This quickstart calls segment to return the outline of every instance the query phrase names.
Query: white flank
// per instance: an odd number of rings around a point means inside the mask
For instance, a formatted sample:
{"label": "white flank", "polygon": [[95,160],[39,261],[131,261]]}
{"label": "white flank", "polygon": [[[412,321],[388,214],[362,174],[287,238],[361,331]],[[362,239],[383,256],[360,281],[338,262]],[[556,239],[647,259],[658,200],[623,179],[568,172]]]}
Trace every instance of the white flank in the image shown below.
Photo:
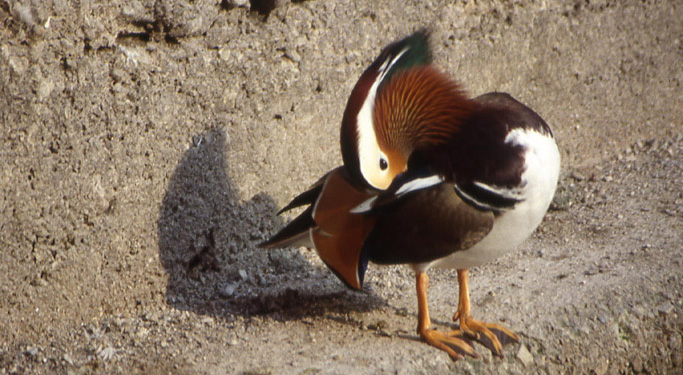
{"label": "white flank", "polygon": [[511,132],[506,139],[507,142],[524,146],[525,170],[522,176],[522,182],[518,188],[523,201],[517,204],[511,209],[503,212],[496,218],[491,232],[480,242],[468,250],[455,252],[451,256],[429,263],[414,265],[415,269],[427,269],[432,266],[451,268],[467,268],[483,264],[513,250],[533,232],[541,222],[552,200],[558,181],[560,170],[560,154],[553,138],[532,130],[517,129]]}

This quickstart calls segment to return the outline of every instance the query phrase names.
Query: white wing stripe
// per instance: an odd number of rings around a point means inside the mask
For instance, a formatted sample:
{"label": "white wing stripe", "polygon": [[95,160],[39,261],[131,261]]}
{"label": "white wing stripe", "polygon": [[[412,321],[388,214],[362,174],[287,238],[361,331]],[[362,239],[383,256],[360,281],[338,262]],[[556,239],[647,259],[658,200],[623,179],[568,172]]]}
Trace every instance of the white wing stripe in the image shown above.
{"label": "white wing stripe", "polygon": [[474,185],[484,190],[502,197],[516,200],[520,200],[524,199],[524,194],[521,188],[516,188],[510,189],[510,188],[494,186],[482,183],[475,180]]}
{"label": "white wing stripe", "polygon": [[[394,194],[398,196],[414,191],[424,189],[436,185],[443,182],[443,178],[437,175],[433,175],[427,177],[419,178],[409,181],[402,185]],[[372,210],[374,204],[378,197],[372,197],[358,205],[350,211],[350,213],[357,214],[368,212]]]}
{"label": "white wing stripe", "polygon": [[432,175],[432,176],[411,180],[404,184],[396,191],[396,195],[401,195],[405,193],[430,187],[443,182],[443,178],[437,175]]}
{"label": "white wing stripe", "polygon": [[373,204],[377,198],[378,197],[373,197],[369,199],[368,199],[357,206],[351,210],[350,209],[350,213],[357,214],[368,212],[372,209]]}

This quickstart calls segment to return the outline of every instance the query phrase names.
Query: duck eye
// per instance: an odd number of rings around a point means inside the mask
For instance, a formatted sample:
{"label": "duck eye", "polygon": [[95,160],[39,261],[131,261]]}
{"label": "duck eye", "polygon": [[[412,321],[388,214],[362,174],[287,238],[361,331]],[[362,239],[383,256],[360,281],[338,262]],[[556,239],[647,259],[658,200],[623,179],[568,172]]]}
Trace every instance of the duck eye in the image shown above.
{"label": "duck eye", "polygon": [[382,170],[386,170],[388,167],[388,162],[384,158],[380,158],[379,165],[381,169]]}

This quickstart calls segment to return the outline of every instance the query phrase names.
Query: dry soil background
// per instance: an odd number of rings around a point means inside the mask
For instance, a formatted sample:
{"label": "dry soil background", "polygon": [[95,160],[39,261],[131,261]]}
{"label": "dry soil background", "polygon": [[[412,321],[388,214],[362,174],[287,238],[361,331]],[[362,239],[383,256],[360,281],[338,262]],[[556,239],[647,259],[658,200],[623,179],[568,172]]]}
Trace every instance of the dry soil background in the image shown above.
{"label": "dry soil background", "polygon": [[[113,0],[0,0],[0,373],[73,374],[127,373],[173,374],[514,374],[683,374],[683,89],[683,5],[678,1],[457,1]],[[348,292],[311,252],[300,249],[261,251],[254,245],[287,221],[272,214],[322,173],[340,163],[338,128],[347,97],[359,75],[385,44],[425,25],[432,27],[436,64],[460,80],[472,95],[496,90],[509,92],[538,111],[554,127],[563,155],[563,178],[558,196],[542,227],[518,252],[474,271],[471,280],[475,316],[500,321],[521,334],[521,343],[507,347],[505,359],[493,358],[480,346],[481,359],[456,362],[416,340],[416,305],[412,273],[403,267],[369,268],[365,292]],[[457,300],[454,272],[433,272],[429,300],[439,329],[447,329]]]}

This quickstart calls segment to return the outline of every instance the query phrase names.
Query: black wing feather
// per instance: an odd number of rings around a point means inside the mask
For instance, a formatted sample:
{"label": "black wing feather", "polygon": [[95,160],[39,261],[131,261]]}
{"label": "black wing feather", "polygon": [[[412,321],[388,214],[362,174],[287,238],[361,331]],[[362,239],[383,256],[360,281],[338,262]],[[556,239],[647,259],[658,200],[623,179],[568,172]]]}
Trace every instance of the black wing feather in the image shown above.
{"label": "black wing feather", "polygon": [[450,183],[443,183],[433,187],[411,192],[408,199],[399,199],[388,205],[384,205],[375,209],[372,214],[377,215],[377,221],[373,230],[364,244],[363,252],[371,261],[382,264],[423,263],[444,257],[457,251],[467,249],[483,239],[492,228],[494,216],[492,211],[482,211],[464,202],[455,192]]}

